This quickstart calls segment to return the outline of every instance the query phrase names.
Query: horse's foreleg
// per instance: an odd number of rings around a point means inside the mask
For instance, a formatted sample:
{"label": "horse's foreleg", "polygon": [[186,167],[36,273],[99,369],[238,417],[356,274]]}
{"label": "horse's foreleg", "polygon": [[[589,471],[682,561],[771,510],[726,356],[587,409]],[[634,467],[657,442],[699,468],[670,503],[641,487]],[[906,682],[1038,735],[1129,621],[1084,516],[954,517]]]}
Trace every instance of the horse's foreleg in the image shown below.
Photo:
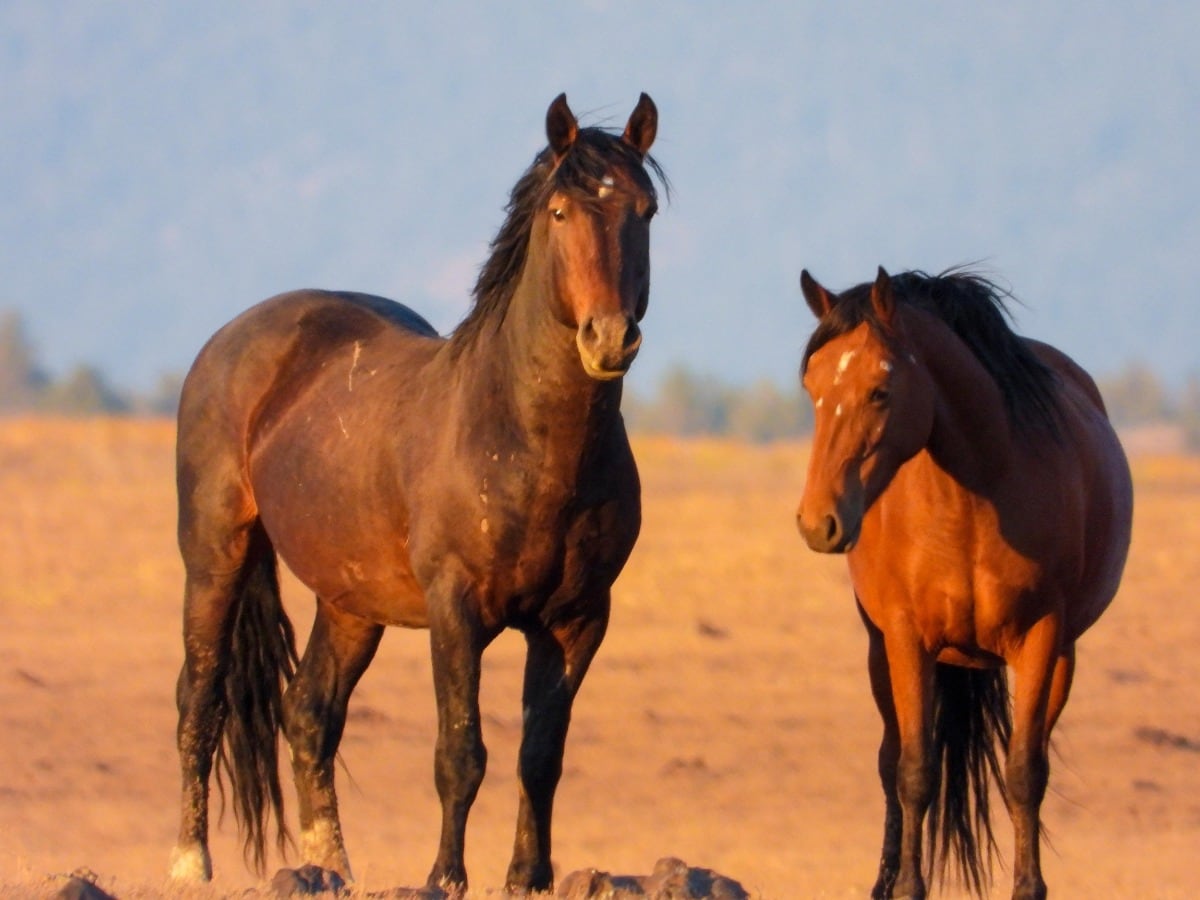
{"label": "horse's foreleg", "polygon": [[871,894],[873,900],[885,900],[891,896],[891,890],[899,874],[902,826],[902,816],[897,787],[900,747],[899,729],[887,663],[887,656],[882,633],[863,615],[870,639],[868,665],[872,694],[883,723],[883,732],[878,755],[878,771],[885,798],[885,817],[883,842],[877,880]]}
{"label": "horse's foreleg", "polygon": [[511,893],[551,890],[553,885],[551,861],[551,820],[554,795],[561,775],[564,747],[574,698],[606,630],[609,599],[605,595],[601,613],[594,617],[565,624],[555,628],[528,632],[523,702],[524,726],[518,768],[520,788],[518,817],[513,854],[506,880],[506,890]]}
{"label": "horse's foreleg", "polygon": [[384,628],[320,601],[307,648],[284,698],[284,728],[291,750],[292,766],[298,795],[302,861],[338,872],[346,879],[352,878],[340,825],[334,779],[335,756],[343,733],[350,695],[374,656]]}
{"label": "horse's foreleg", "polygon": [[934,662],[924,651],[914,636],[901,634],[885,637],[888,671],[896,717],[899,749],[896,777],[896,794],[900,808],[901,828],[898,871],[890,895],[895,898],[925,898],[926,890],[922,867],[922,830],[926,814],[933,799],[936,777],[931,742]]}
{"label": "horse's foreleg", "polygon": [[1014,667],[1016,676],[1013,706],[1013,731],[1007,756],[1006,777],[1009,809],[1014,829],[1014,878],[1013,897],[1022,900],[1040,900],[1048,895],[1040,865],[1040,808],[1049,779],[1049,738],[1051,729],[1066,702],[1074,669],[1074,649],[1060,649],[1058,623],[1048,616],[1028,632],[1019,657]]}
{"label": "horse's foreleg", "polygon": [[433,676],[438,713],[438,734],[435,755],[435,782],[442,808],[442,824],[437,857],[428,878],[428,885],[442,888],[465,889],[467,882],[464,854],[466,820],[485,772],[487,755],[482,736],[478,698],[482,652],[492,637],[478,621],[471,603],[459,592],[431,590],[429,594],[429,618]]}

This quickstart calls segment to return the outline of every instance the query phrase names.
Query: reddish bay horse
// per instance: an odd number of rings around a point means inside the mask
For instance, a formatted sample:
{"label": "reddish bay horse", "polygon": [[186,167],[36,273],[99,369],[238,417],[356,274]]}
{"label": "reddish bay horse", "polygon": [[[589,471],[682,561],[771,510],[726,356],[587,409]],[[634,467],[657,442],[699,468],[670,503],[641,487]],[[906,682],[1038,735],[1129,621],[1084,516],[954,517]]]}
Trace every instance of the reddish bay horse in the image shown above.
{"label": "reddish bay horse", "polygon": [[[306,290],[277,296],[249,309],[215,334],[203,348],[185,381],[179,413],[177,456],[180,547],[185,566],[184,661],[177,689],[183,816],[171,874],[192,881],[212,878],[207,833],[210,772],[215,763],[228,777],[248,856],[263,870],[268,818],[275,815],[281,851],[286,843],[276,749],[280,729],[287,738],[299,801],[300,853],[305,861],[350,876],[334,790],[334,762],[353,689],[374,656],[386,625],[429,629],[438,718],[434,772],[442,807],[441,835],[428,884],[456,891],[467,884],[463,853],[467,815],[486,770],[478,696],[482,652],[504,628],[519,629],[527,641],[516,836],[506,884],[512,892],[551,888],[551,813],[573,701],[607,627],[611,587],[631,551],[640,527],[640,484],[620,412],[622,378],[639,350],[650,282],[649,235],[661,170],[648,154],[657,130],[657,108],[644,93],[620,135],[579,124],[561,95],[545,116],[548,144],[517,183],[475,289],[475,307],[447,340],[403,305],[374,296]],[[277,581],[277,554],[316,596],[315,623],[299,662]]]}
{"label": "reddish bay horse", "polygon": [[[834,295],[803,272],[802,293],[819,321],[804,353],[803,382],[815,405],[815,432],[798,525],[811,549],[846,553],[858,608],[869,636],[869,671],[872,690],[884,724],[878,764],[886,802],[882,860],[872,897],[923,897],[938,855],[942,877],[952,856],[966,885],[979,894],[989,881],[995,844],[988,814],[989,782],[996,781],[1010,813],[1015,833],[1014,898],[1043,898],[1047,890],[1039,867],[1040,807],[1047,784],[1049,735],[1069,696],[1077,639],[1106,610],[1118,587],[1130,541],[1132,492],[1128,466],[1093,380],[1061,351],[1015,334],[1006,321],[1003,292],[983,278],[959,270],[932,277],[915,271],[891,277],[881,268],[875,281]],[[922,826],[928,812],[929,860],[922,866]],[[1015,688],[1010,702],[1005,667],[1013,668]]]}

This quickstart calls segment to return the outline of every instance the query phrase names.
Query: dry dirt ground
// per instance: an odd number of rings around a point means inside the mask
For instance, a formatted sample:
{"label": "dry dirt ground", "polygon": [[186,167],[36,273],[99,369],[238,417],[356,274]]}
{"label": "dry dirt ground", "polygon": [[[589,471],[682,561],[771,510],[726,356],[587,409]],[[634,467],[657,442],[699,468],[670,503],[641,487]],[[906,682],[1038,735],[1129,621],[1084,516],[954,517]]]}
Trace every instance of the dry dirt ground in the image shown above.
{"label": "dry dirt ground", "polygon": [[[577,703],[555,818],[555,860],[560,875],[587,866],[618,873],[646,873],[658,857],[673,856],[732,877],[765,900],[865,896],[872,884],[881,830],[881,800],[874,770],[878,728],[865,676],[865,642],[840,560],[806,550],[791,524],[804,477],[805,447],[655,440],[635,441],[644,481],[645,518],[641,541],[616,587],[611,629]],[[64,421],[0,420],[0,896],[45,896],[55,883],[44,876],[85,866],[99,874],[99,885],[122,897],[171,896],[164,874],[177,823],[174,684],[179,665],[181,569],[173,544],[172,429],[168,422]],[[1200,458],[1140,455],[1134,459],[1137,499],[1134,542],[1123,588],[1111,610],[1081,642],[1075,692],[1060,724],[1045,819],[1053,844],[1044,861],[1054,896],[1190,898],[1200,889]],[[425,632],[391,631],[354,697],[342,754],[350,775],[339,774],[346,836],[361,892],[422,883],[434,854],[439,813],[431,775],[435,714]],[[501,885],[512,840],[522,643],[505,635],[486,654],[483,701],[491,763],[468,830],[468,865],[478,897]],[[200,897],[234,896],[261,882],[245,868],[228,819],[213,841],[217,880]],[[289,579],[286,602],[300,631],[307,631],[313,601]],[[1008,874],[1001,869],[992,895],[1008,895]],[[1001,821],[1002,848],[1010,844],[1007,822]]]}

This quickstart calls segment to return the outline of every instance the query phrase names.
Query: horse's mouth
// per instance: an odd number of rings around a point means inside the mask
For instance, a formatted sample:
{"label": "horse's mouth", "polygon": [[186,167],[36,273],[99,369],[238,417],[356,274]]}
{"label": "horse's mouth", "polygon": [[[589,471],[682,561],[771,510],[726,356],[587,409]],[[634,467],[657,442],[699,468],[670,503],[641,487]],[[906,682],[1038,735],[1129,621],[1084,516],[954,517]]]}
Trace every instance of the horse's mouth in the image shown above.
{"label": "horse's mouth", "polygon": [[637,353],[635,348],[634,352],[628,354],[614,365],[606,360],[598,360],[591,357],[587,354],[580,353],[581,363],[586,374],[591,378],[598,381],[611,381],[620,378],[627,373]]}

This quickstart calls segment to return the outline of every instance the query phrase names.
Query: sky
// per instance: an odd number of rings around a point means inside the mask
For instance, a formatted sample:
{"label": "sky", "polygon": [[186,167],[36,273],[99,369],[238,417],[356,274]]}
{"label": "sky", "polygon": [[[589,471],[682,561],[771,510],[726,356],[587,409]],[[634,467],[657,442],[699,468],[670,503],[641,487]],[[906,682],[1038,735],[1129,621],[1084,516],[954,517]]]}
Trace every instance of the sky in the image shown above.
{"label": "sky", "polygon": [[642,90],[653,96],[661,115],[653,153],[669,174],[673,194],[652,227],[652,299],[632,384],[649,389],[676,365],[739,385],[765,379],[790,388],[812,323],[797,284],[802,267],[833,289],[872,279],[877,267],[934,271],[973,261],[1015,293],[1017,330],[1059,346],[1100,378],[1141,362],[1172,385],[1200,372],[1200,304],[1194,296],[1200,245],[1200,4],[1189,2],[834,3],[592,2],[564,3],[72,2],[3,0],[0,20],[0,310],[18,310],[39,358],[55,374],[86,362],[126,389],[149,390],[164,374],[184,372],[209,334],[244,308],[272,294],[299,287],[352,289],[397,298],[447,332],[461,319],[513,184],[545,142],[545,108],[562,90],[582,122],[621,129]]}

